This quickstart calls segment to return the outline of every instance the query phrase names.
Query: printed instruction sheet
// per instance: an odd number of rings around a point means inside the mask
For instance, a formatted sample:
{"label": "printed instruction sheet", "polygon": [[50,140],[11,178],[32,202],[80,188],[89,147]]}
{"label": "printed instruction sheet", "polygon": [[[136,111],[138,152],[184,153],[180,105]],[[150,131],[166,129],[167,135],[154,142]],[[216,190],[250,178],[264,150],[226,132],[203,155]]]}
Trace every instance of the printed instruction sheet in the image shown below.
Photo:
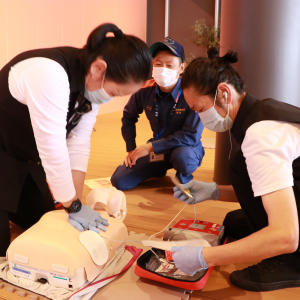
{"label": "printed instruction sheet", "polygon": [[88,187],[92,189],[99,188],[107,188],[112,187],[111,180],[110,182],[111,177],[106,177],[108,178],[98,178],[89,180],[85,180],[85,182],[84,182]]}

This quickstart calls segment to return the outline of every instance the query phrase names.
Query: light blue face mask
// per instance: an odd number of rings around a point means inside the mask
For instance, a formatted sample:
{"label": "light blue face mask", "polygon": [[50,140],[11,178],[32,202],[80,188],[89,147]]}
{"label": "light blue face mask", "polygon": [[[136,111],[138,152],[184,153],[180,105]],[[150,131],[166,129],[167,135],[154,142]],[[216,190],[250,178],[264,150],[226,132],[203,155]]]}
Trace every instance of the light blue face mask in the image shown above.
{"label": "light blue face mask", "polygon": [[103,77],[101,89],[93,90],[95,91],[90,91],[85,87],[85,91],[84,95],[91,103],[102,104],[106,103],[115,98],[107,94],[108,93],[104,90],[103,85],[105,77],[105,74]]}

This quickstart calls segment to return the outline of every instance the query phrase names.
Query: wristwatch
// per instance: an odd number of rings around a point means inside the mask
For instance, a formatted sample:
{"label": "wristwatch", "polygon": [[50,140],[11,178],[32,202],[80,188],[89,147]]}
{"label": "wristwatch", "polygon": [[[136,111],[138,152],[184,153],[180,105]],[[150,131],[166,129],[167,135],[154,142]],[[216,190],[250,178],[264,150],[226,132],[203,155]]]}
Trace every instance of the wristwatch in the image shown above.
{"label": "wristwatch", "polygon": [[81,210],[82,204],[80,200],[81,199],[76,199],[78,200],[74,200],[69,207],[67,207],[63,206],[64,209],[68,214],[78,212]]}

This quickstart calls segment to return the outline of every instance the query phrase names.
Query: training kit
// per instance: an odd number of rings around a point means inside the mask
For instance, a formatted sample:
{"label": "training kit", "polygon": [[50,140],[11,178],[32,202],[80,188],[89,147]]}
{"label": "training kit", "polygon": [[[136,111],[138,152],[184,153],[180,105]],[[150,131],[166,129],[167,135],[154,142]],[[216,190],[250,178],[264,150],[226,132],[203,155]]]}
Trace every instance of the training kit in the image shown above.
{"label": "training kit", "polygon": [[[101,216],[108,219],[109,225],[106,232],[100,231],[100,234],[90,231],[80,232],[69,223],[67,214],[63,211],[53,211],[46,214],[37,223],[15,239],[7,250],[7,261],[0,263],[0,278],[22,289],[27,290],[54,300],[89,300],[97,290],[113,280],[120,274],[128,269],[137,259],[143,250],[125,245],[128,235],[127,228],[122,222],[126,215],[126,199],[124,193],[109,186],[105,188],[94,188],[87,197],[87,205],[99,212]],[[200,221],[194,220],[180,220],[172,228],[168,228],[165,233],[164,241],[150,240],[141,241],[144,246],[153,247],[138,259],[135,271],[136,275],[178,287],[190,290],[198,290],[203,288],[213,268],[198,271],[194,276],[186,275],[173,265],[170,249],[174,245],[212,246],[220,244],[224,229],[221,225]]]}
{"label": "training kit", "polygon": [[213,269],[213,267],[206,270],[202,269],[198,271],[193,275],[186,275],[177,268],[175,266],[172,260],[171,249],[172,246],[181,246],[186,245],[202,247],[203,246],[208,247],[220,245],[224,234],[224,226],[214,223],[196,220],[187,220],[181,219],[171,228],[169,228],[165,231],[163,241],[153,241],[149,240],[143,241],[143,245],[152,246],[152,251],[148,251],[139,257],[135,269],[135,273],[139,276],[189,290],[201,290],[205,285]]}

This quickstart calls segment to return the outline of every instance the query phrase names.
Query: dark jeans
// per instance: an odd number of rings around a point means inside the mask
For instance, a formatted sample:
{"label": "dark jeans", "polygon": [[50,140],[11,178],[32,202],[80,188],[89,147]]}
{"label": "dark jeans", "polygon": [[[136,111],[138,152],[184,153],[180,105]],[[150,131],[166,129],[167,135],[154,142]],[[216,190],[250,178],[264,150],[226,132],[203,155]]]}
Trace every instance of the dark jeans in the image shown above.
{"label": "dark jeans", "polygon": [[45,213],[56,209],[49,188],[45,195],[41,193],[38,187],[30,175],[28,175],[23,187],[18,206],[17,212],[15,213],[8,212],[0,209],[0,257],[6,256],[6,251],[9,246],[10,242],[10,231],[9,220],[26,230],[37,222]]}
{"label": "dark jeans", "polygon": [[111,178],[112,185],[120,190],[125,190],[132,189],[140,183],[148,179],[155,177],[162,177],[166,174],[167,170],[173,168],[177,171],[176,175],[182,183],[186,183],[193,179],[192,173],[200,166],[204,155],[204,150],[201,144],[196,147],[178,147],[166,155],[164,161],[150,162],[149,155],[139,158],[136,163],[132,168],[120,165],[115,171]]}

